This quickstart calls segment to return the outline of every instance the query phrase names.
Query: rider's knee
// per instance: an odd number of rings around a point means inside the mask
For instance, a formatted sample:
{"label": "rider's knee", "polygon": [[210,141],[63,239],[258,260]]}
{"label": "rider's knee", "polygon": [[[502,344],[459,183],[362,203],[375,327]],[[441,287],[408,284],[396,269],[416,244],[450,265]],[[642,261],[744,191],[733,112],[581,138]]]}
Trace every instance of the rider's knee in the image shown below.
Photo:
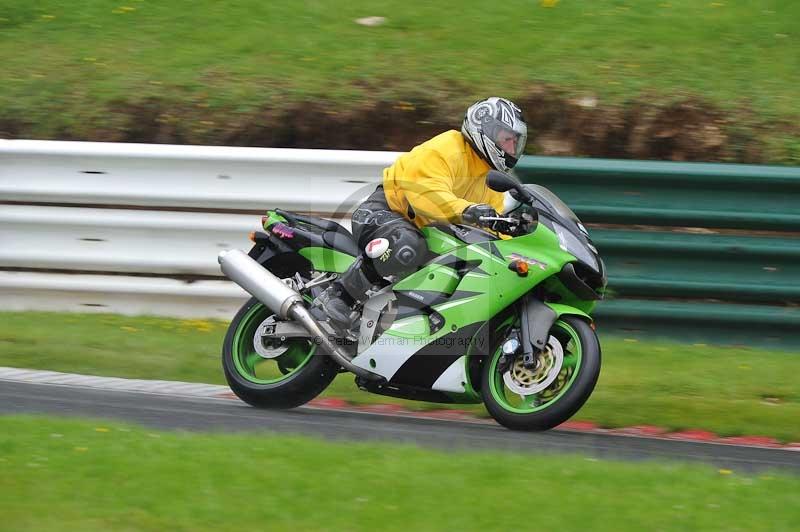
{"label": "rider's knee", "polygon": [[384,235],[374,235],[379,238],[386,238],[389,242],[389,249],[381,256],[373,259],[373,265],[376,271],[383,277],[411,272],[423,263],[427,254],[427,245],[422,234],[416,229],[401,227],[388,228]]}

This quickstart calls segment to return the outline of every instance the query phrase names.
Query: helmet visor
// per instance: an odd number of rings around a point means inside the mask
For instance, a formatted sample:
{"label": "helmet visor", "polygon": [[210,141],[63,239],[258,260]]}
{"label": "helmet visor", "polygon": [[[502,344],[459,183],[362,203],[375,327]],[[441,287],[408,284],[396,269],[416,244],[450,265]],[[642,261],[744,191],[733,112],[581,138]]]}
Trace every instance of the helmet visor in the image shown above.
{"label": "helmet visor", "polygon": [[491,117],[483,123],[483,133],[502,151],[506,154],[518,160],[524,151],[527,139],[527,127],[525,123],[520,120],[514,120],[511,126],[495,118]]}

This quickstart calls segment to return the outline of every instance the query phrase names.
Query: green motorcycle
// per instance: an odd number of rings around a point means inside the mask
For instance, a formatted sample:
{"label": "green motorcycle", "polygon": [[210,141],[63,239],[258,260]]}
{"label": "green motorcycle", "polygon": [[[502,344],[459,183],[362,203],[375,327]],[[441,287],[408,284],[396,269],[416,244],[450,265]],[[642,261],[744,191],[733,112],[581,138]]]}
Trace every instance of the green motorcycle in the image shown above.
{"label": "green motorcycle", "polygon": [[[254,245],[248,254],[236,249],[219,253],[222,272],[253,296],[233,318],[224,341],[222,359],[227,382],[239,398],[258,408],[294,408],[314,398],[341,372],[353,372],[360,390],[414,400],[454,403],[482,403],[500,424],[516,430],[547,430],[569,419],[589,399],[599,375],[602,354],[590,315],[605,288],[607,278],[603,264],[584,226],[567,206],[545,187],[522,184],[512,177],[494,170],[486,177],[490,189],[509,193],[517,207],[501,217],[481,219],[482,228],[458,224],[437,224],[423,228],[430,252],[429,260],[413,274],[375,286],[360,311],[361,318],[349,331],[340,331],[310,311],[313,301],[360,253],[350,233],[334,222],[275,209],[262,218],[264,231],[251,235]],[[509,235],[503,236],[486,228],[501,220]]]}

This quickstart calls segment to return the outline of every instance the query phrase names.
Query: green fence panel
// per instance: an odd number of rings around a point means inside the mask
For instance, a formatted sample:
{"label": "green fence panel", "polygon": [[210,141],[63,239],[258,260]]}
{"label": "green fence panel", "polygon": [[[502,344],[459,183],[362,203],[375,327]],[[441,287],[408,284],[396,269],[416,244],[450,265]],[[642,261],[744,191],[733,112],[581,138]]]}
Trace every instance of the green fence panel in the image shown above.
{"label": "green fence panel", "polygon": [[742,345],[768,349],[773,348],[796,350],[800,347],[800,307],[783,307],[760,305],[738,305],[698,301],[675,301],[632,299],[616,299],[602,302],[597,308],[596,317],[599,333],[630,338],[643,339],[662,338],[690,343],[700,342],[724,345]]}
{"label": "green fence panel", "polygon": [[800,231],[800,168],[791,167],[729,164],[655,162],[597,159],[561,158],[526,156],[514,170],[521,180],[546,186],[556,193],[587,223],[636,224]]}
{"label": "green fence panel", "polygon": [[612,295],[632,297],[714,298],[735,301],[800,304],[800,238],[678,233],[664,232],[597,229],[591,231],[591,236],[603,257],[609,274],[609,289]]}

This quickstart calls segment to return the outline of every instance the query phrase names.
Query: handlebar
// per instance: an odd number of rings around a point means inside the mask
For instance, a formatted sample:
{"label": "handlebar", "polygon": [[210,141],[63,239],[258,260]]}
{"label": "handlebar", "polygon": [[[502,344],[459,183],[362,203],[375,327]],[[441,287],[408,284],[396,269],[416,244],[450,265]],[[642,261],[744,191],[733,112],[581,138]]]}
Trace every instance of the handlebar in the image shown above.
{"label": "handlebar", "polygon": [[[477,223],[482,226],[494,231],[499,232],[513,236],[518,236],[526,232],[531,229],[531,222],[535,228],[535,220],[523,214],[522,218],[511,216],[482,216],[478,218]],[[498,228],[495,224],[499,222],[506,223],[505,227]]]}
{"label": "handlebar", "polygon": [[498,217],[486,216],[482,216],[478,218],[479,221],[484,222],[504,221],[513,224],[519,223],[519,220],[515,218],[509,217]]}

